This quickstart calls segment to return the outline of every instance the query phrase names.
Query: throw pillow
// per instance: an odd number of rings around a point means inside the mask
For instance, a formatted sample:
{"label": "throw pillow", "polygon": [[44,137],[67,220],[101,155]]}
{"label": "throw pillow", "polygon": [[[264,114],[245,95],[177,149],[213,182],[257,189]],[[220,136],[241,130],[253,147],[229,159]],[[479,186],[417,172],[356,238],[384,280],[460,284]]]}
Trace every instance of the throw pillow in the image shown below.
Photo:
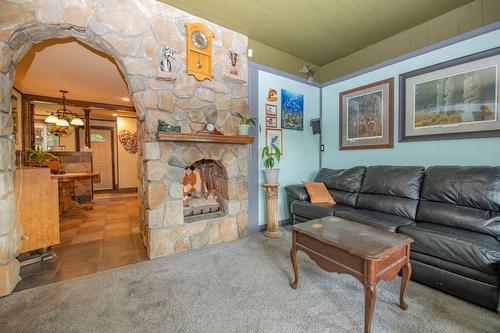
{"label": "throw pillow", "polygon": [[314,204],[326,204],[335,205],[336,203],[328,191],[326,187],[323,183],[319,182],[304,182],[304,185],[310,197],[310,202]]}

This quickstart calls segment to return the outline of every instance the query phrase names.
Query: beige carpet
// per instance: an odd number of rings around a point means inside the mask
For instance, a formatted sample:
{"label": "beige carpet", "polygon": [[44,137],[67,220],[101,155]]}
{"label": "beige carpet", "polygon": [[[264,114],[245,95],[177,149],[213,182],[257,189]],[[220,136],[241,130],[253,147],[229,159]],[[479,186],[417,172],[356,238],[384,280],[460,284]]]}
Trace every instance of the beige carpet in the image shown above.
{"label": "beige carpet", "polygon": [[[19,292],[0,299],[0,332],[260,332],[361,332],[363,327],[363,290],[361,284],[350,276],[322,272],[304,253],[299,252],[300,285],[298,291],[290,288],[291,270],[288,254],[290,246],[290,234],[287,230],[282,240],[269,240],[261,234],[238,241],[130,266],[110,271]],[[398,307],[399,278],[391,282],[381,282],[378,286],[378,296],[372,326],[373,332],[500,332],[500,316],[494,312],[411,281],[406,299],[410,308],[405,312]]]}

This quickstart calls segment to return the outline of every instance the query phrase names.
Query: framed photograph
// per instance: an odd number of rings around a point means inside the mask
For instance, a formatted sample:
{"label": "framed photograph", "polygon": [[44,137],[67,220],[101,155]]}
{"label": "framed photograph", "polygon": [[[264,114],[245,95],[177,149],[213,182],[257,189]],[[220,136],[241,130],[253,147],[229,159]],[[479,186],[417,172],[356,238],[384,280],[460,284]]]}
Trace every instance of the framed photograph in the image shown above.
{"label": "framed photograph", "polygon": [[266,145],[270,147],[277,147],[280,149],[282,156],[283,154],[283,144],[282,129],[277,129],[267,128],[266,131]]}
{"label": "framed photograph", "polygon": [[392,78],[359,87],[340,93],[339,104],[339,150],[365,149],[392,148],[394,132],[393,125],[393,109],[394,79]]}
{"label": "framed photograph", "polygon": [[269,128],[277,128],[277,118],[275,117],[270,116],[266,116],[266,127]]}
{"label": "framed photograph", "polygon": [[498,80],[498,71],[500,64],[500,47],[438,64],[400,75],[400,91],[399,141],[415,141],[449,139],[457,139],[500,136],[500,120],[498,114],[500,87]]}
{"label": "framed photograph", "polygon": [[269,104],[265,104],[265,108],[266,116],[277,116],[277,105]]}
{"label": "framed photograph", "polygon": [[294,130],[303,131],[304,102],[304,95],[296,93],[283,89],[281,89],[281,127],[284,129],[290,129]]}

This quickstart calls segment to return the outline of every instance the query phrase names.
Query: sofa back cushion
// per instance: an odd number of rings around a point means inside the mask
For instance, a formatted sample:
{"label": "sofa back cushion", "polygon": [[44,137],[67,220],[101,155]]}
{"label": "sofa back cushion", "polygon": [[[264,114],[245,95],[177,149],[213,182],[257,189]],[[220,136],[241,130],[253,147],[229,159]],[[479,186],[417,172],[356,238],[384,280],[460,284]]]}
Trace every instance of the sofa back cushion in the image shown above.
{"label": "sofa back cushion", "polygon": [[500,167],[485,167],[434,166],[426,169],[422,190],[420,203],[417,214],[417,221],[436,223],[474,231],[500,238]]}
{"label": "sofa back cushion", "polygon": [[358,195],[366,168],[362,166],[346,169],[336,170],[323,168],[316,176],[315,181],[324,183],[330,193],[337,204],[342,204],[354,207],[356,203]]}
{"label": "sofa back cushion", "polygon": [[358,200],[356,204],[356,208],[364,209],[382,212],[415,220],[421,186],[424,173],[424,167],[406,166],[371,166],[366,169]]}

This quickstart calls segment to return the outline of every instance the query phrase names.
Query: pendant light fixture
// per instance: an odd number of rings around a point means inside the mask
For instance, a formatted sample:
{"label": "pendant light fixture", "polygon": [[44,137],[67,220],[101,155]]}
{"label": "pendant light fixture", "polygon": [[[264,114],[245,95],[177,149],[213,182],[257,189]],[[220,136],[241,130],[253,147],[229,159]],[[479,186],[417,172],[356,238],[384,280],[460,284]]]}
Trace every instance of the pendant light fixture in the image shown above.
{"label": "pendant light fixture", "polygon": [[62,107],[55,112],[46,117],[45,120],[46,123],[61,127],[78,126],[84,126],[83,120],[74,113],[68,110],[65,105],[66,100],[65,95],[69,91],[63,90],[59,90],[62,94]]}
{"label": "pendant light fixture", "polygon": [[59,119],[53,114],[51,114],[45,118],[45,122],[48,123],[55,124],[57,123]]}
{"label": "pendant light fixture", "polygon": [[70,124],[74,126],[84,126],[84,122],[80,118],[76,117],[71,120]]}

